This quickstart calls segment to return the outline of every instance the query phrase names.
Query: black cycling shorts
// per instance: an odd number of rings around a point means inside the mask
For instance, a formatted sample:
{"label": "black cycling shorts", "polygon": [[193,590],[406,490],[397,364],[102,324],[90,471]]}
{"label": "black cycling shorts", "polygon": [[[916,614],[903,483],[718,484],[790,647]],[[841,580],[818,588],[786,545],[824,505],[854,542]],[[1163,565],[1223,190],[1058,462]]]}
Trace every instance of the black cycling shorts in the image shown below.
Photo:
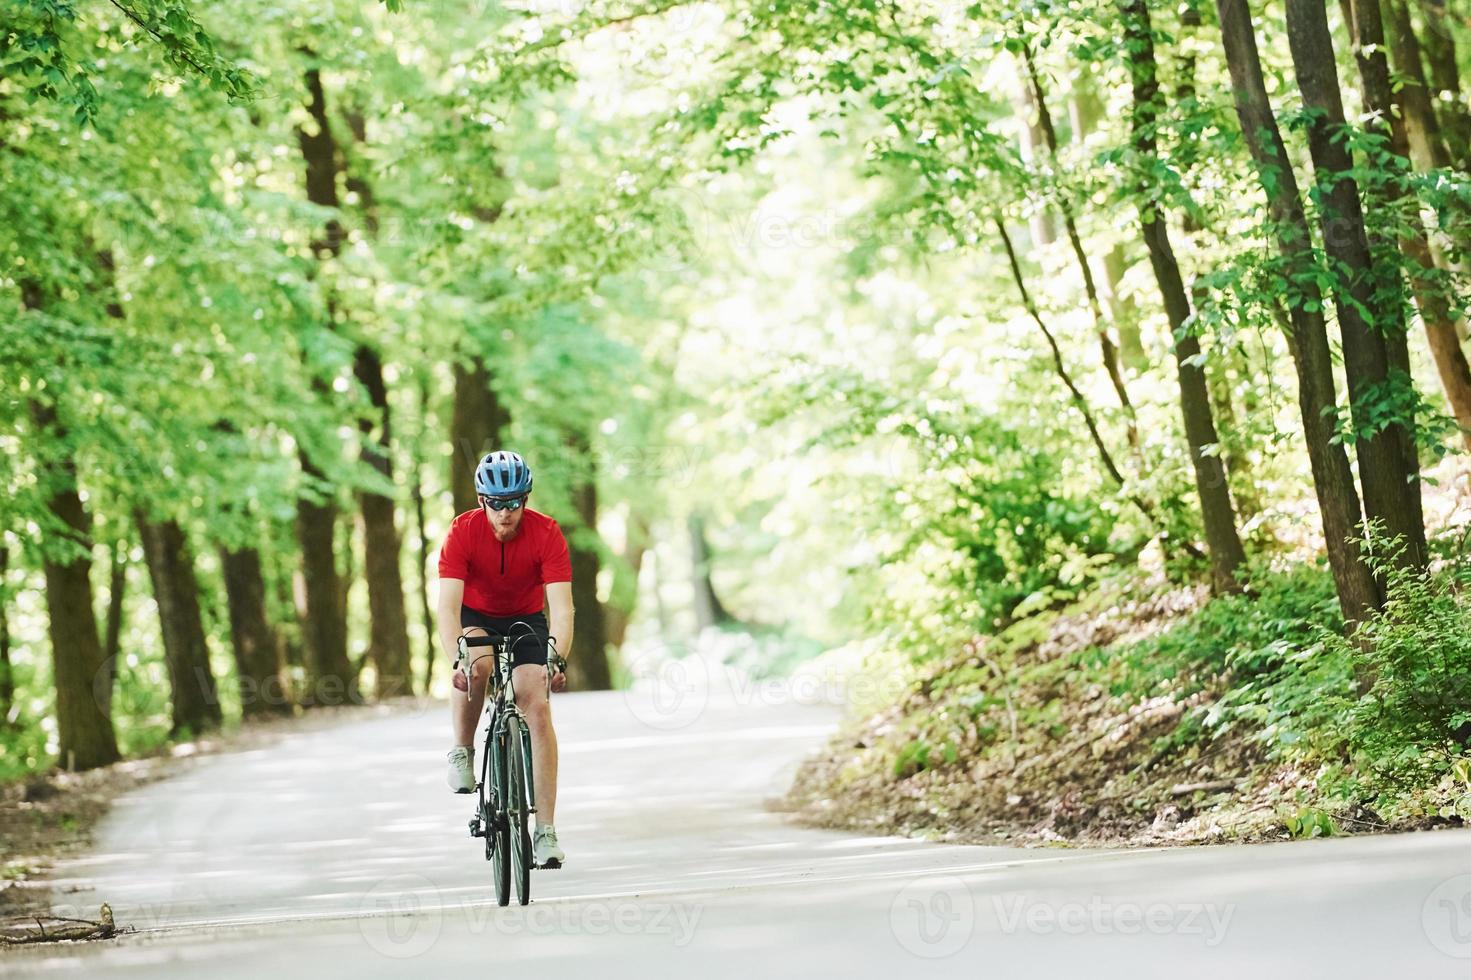
{"label": "black cycling shorts", "polygon": [[[541,611],[526,615],[507,617],[495,617],[463,605],[460,616],[462,629],[478,626],[491,634],[511,638],[512,668],[523,665],[546,665],[549,630],[545,613]],[[470,647],[471,658],[490,652],[490,647]]]}

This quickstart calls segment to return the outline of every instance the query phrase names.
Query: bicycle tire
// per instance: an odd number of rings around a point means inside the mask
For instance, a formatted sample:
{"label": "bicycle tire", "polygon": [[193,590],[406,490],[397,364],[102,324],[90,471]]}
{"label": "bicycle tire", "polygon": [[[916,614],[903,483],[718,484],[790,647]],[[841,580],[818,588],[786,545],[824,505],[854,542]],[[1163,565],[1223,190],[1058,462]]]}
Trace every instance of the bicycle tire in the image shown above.
{"label": "bicycle tire", "polygon": [[533,860],[530,836],[528,829],[529,810],[526,792],[527,782],[524,760],[527,756],[528,735],[520,719],[513,714],[508,720],[505,750],[508,763],[507,830],[513,859],[510,863],[514,873],[518,903],[524,906],[530,902],[530,872]]}
{"label": "bicycle tire", "polygon": [[476,786],[477,798],[477,815],[484,844],[485,860],[491,861],[494,853],[493,820],[494,812],[491,799],[492,774],[491,767],[491,740],[487,731],[487,739],[482,747],[481,758],[481,774]]}
{"label": "bicycle tire", "polygon": [[507,775],[506,756],[506,743],[503,736],[493,738],[493,749],[487,749],[492,775],[492,788],[490,810],[486,831],[488,852],[492,863],[492,875],[495,884],[497,904],[503,907],[509,905],[511,888],[511,872],[512,860],[505,808]]}

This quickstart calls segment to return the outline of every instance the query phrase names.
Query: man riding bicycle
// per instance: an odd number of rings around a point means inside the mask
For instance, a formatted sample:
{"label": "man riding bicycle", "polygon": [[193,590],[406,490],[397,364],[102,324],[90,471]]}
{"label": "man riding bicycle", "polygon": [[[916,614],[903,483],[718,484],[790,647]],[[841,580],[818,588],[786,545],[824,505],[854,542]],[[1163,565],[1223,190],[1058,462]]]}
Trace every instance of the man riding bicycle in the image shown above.
{"label": "man riding bicycle", "polygon": [[[574,639],[570,560],[566,540],[556,521],[525,506],[533,484],[530,468],[518,454],[498,450],[481,458],[474,475],[479,507],[455,517],[440,551],[438,620],[441,643],[448,656],[456,659],[459,636],[492,634],[512,638],[513,685],[518,705],[525,716],[531,738],[536,815],[533,848],[534,865],[558,867],[566,860],[553,827],[557,769],[557,742],[550,711],[549,691],[564,691],[567,677],[559,670],[547,684],[549,644],[564,658]],[[474,732],[494,658],[485,657],[472,664],[468,698],[450,698],[454,747],[448,752],[448,783],[455,793],[471,793],[475,787],[473,760]],[[454,673],[457,688],[463,681],[463,673]]]}

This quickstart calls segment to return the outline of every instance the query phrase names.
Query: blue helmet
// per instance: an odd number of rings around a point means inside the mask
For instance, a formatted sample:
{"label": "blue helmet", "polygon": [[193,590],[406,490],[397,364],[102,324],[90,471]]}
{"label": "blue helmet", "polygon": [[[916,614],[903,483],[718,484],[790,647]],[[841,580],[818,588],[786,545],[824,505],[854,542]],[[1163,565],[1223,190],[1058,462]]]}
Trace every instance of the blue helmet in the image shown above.
{"label": "blue helmet", "polygon": [[533,480],[530,468],[519,454],[507,451],[495,451],[483,456],[475,471],[475,486],[478,494],[497,497],[519,496],[530,492]]}

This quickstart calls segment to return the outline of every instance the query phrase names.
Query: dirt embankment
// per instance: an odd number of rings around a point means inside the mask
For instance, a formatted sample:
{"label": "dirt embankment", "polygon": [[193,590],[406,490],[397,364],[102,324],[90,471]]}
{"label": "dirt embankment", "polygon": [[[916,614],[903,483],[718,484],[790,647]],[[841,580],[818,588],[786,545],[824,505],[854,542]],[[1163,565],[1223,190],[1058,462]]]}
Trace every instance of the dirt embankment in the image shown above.
{"label": "dirt embankment", "polygon": [[[1262,840],[1290,836],[1283,816],[1313,801],[1316,775],[1270,759],[1265,745],[1239,729],[1206,739],[1192,723],[1225,692],[1225,676],[1183,672],[1164,681],[1148,696],[1107,689],[1108,668],[1078,669],[1080,655],[1099,665],[1128,644],[1170,628],[1201,608],[1207,593],[1198,589],[1169,591],[1142,599],[1117,601],[1097,611],[1057,617],[1009,645],[982,639],[932,668],[901,702],[867,719],[851,722],[820,752],[805,763],[781,806],[809,825],[973,843],[1132,846]],[[1333,833],[1392,829],[1369,810],[1334,813]]]}

